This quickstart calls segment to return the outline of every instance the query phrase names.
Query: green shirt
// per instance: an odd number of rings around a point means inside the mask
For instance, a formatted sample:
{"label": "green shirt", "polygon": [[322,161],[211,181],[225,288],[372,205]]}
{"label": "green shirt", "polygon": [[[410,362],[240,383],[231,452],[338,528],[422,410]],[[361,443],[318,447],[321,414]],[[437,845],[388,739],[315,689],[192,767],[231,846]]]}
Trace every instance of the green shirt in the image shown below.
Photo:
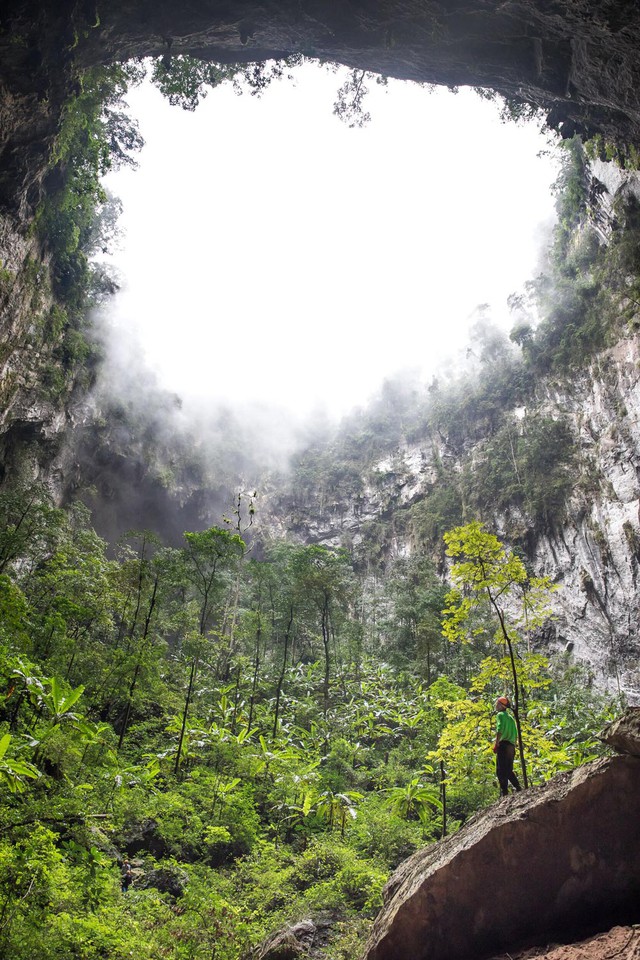
{"label": "green shirt", "polygon": [[496,724],[496,730],[499,741],[507,741],[515,745],[517,741],[517,729],[515,719],[506,709],[497,713]]}

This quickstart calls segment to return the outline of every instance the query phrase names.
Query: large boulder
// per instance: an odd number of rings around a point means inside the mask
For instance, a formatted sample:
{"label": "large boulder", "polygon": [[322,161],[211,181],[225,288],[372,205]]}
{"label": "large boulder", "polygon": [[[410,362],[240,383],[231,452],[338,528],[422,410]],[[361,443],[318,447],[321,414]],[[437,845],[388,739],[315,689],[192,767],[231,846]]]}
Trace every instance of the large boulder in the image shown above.
{"label": "large boulder", "polygon": [[317,931],[316,925],[311,919],[307,919],[277,932],[258,948],[256,955],[256,960],[298,960],[303,957],[309,957],[311,948],[316,937]]}
{"label": "large boulder", "polygon": [[640,757],[640,707],[632,707],[621,717],[605,726],[598,738],[619,753]]}
{"label": "large boulder", "polygon": [[556,777],[547,783],[498,802],[471,819],[457,834],[413,855],[394,874],[385,889],[385,905],[374,924],[364,960],[476,960],[555,941],[564,942],[611,928],[612,924],[640,921],[640,758],[620,756],[597,761]]}
{"label": "large boulder", "polygon": [[147,889],[152,887],[161,892],[166,893],[175,900],[184,895],[189,881],[188,873],[177,865],[169,861],[143,870],[133,871],[135,886],[139,889]]}

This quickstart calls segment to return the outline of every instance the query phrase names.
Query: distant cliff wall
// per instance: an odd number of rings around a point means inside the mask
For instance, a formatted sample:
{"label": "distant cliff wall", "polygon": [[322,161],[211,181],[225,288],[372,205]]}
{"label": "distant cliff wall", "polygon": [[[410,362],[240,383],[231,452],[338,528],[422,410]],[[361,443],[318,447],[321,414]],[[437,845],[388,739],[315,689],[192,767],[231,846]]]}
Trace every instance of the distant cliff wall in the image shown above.
{"label": "distant cliff wall", "polygon": [[[538,641],[549,649],[568,652],[591,666],[597,685],[626,691],[633,703],[640,702],[640,454],[640,335],[623,340],[600,356],[583,371],[563,379],[541,383],[529,411],[568,422],[577,441],[577,462],[574,488],[565,507],[564,518],[551,529],[537,527],[517,509],[492,515],[489,523],[506,542],[526,543],[529,560],[537,575],[548,575],[559,588],[553,597],[554,619]],[[280,500],[269,523],[282,532],[286,530],[302,540],[331,545],[350,543],[357,551],[368,524],[379,523],[387,526],[386,542],[390,555],[408,553],[416,547],[409,526],[392,522],[430,493],[439,482],[439,464],[446,458],[453,473],[463,468],[458,455],[449,451],[443,439],[430,436],[419,442],[404,445],[375,465],[363,479],[362,492],[357,498],[333,496],[328,503],[303,501],[294,490],[288,503],[292,509],[287,523],[287,501]],[[471,459],[483,457],[484,441],[478,442],[465,455]]]}

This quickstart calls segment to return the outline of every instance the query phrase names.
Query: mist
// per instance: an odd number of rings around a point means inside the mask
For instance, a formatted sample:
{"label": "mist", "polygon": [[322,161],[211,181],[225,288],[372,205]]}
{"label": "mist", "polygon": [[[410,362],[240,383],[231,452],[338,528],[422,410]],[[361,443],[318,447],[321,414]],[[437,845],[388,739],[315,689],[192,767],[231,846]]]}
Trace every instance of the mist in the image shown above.
{"label": "mist", "polygon": [[334,419],[366,401],[384,379],[407,367],[420,367],[426,377],[467,338],[470,319],[478,303],[491,303],[493,314],[507,324],[506,298],[528,279],[537,261],[541,229],[554,216],[550,187],[558,168],[552,155],[537,156],[549,146],[536,127],[500,123],[496,106],[470,92],[429,91],[411,83],[390,82],[388,89],[372,85],[369,102],[372,120],[364,129],[349,129],[332,114],[332,103],[341,78],[308,64],[296,72],[296,83],[277,82],[260,97],[236,96],[230,87],[217,88],[192,114],[168,105],[153,87],[134,89],[129,99],[146,142],[137,171],[124,170],[108,178],[108,187],[123,200],[123,244],[112,259],[124,281],[112,305],[112,323],[138,332],[148,363],[166,387],[188,397],[234,404],[250,401],[281,407],[296,420],[321,407]]}
{"label": "mist", "polygon": [[[434,377],[457,377],[466,358],[479,306],[504,331],[512,323],[507,301],[536,271],[555,216],[551,188],[559,164],[537,127],[501,123],[496,107],[471,92],[430,91],[413,84],[372,85],[369,108],[373,119],[364,129],[349,129],[331,113],[340,78],[308,64],[298,71],[296,83],[275,83],[261,98],[237,97],[230,88],[217,88],[192,114],[170,106],[146,83],[128,98],[146,143],[137,170],[125,169],[109,176],[105,186],[122,200],[121,243],[104,259],[119,278],[120,291],[103,306],[95,321],[105,357],[94,395],[95,408],[120,429],[119,435],[93,434],[84,454],[95,464],[93,508],[103,513],[99,525],[111,540],[127,526],[162,525],[172,541],[185,529],[216,523],[231,510],[238,494],[286,473],[291,456],[307,445],[329,439],[341,421],[377,402],[386,382],[415,384],[420,393]],[[179,516],[168,521],[169,502],[177,504]]]}

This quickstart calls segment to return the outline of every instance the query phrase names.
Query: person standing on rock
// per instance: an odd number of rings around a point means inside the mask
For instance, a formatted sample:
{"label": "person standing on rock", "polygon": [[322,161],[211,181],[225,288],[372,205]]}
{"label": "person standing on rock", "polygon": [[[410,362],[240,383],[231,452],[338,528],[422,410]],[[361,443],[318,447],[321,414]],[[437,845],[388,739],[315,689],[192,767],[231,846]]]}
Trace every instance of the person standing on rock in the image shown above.
{"label": "person standing on rock", "polygon": [[511,705],[509,700],[505,695],[497,699],[495,703],[496,721],[496,736],[492,751],[496,754],[496,774],[499,782],[501,796],[508,796],[508,784],[511,783],[516,791],[521,791],[521,786],[513,769],[517,737],[517,728],[515,719],[508,709]]}

